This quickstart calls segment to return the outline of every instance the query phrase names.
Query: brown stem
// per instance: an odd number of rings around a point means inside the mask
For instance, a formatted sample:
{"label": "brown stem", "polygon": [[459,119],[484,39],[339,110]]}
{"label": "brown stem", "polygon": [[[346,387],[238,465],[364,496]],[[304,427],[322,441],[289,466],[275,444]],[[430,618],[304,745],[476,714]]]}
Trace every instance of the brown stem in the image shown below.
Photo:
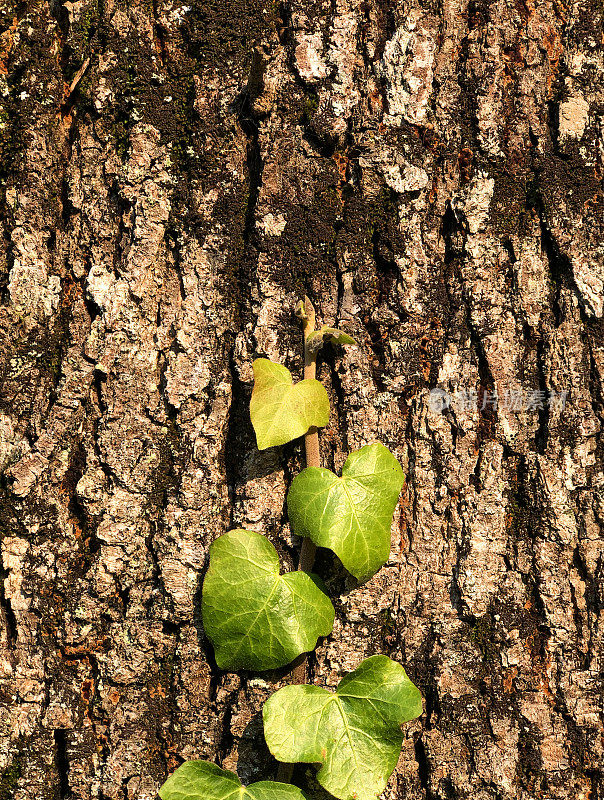
{"label": "brown stem", "polygon": [[[316,359],[317,351],[308,346],[308,335],[315,330],[315,311],[309,299],[304,297],[304,308],[300,310],[303,323],[304,345],[304,379],[316,379]],[[306,467],[320,467],[320,458],[318,428],[312,426],[305,435]],[[316,552],[316,546],[309,537],[303,537],[298,566],[298,570],[308,572],[312,571]],[[298,685],[305,684],[307,677],[307,658],[305,655],[300,662],[294,669],[292,675],[292,685]],[[278,769],[277,780],[286,783],[291,782],[294,764],[281,762]]]}
{"label": "brown stem", "polygon": [[[316,361],[317,351],[308,347],[308,335],[315,330],[315,315],[314,308],[306,296],[304,300],[306,317],[303,330],[304,336],[304,379],[316,379]],[[318,428],[312,426],[305,435],[306,467],[320,467],[320,458]],[[312,570],[315,558],[316,546],[309,537],[304,537],[301,548],[298,569],[308,572]],[[296,672],[294,672],[294,683],[304,683],[305,677],[304,663],[299,667],[302,667],[302,680],[296,682]]]}

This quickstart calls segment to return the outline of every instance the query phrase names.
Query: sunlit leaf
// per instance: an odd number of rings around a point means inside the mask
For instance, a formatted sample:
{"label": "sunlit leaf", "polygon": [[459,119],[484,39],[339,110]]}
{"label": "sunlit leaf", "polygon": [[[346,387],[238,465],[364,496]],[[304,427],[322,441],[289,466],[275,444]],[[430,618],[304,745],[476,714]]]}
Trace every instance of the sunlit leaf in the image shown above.
{"label": "sunlit leaf", "polygon": [[210,563],[202,589],[202,611],[204,628],[214,647],[216,662],[221,669],[235,671],[239,669],[264,670],[285,666],[302,653],[314,649],[318,638],[330,634],[334,620],[334,609],[330,600],[308,574],[298,571],[281,575],[278,554],[267,538],[256,532],[238,529],[219,537],[210,547]]}
{"label": "sunlit leaf", "polygon": [[346,568],[359,580],[365,580],[375,573],[388,559],[390,551],[390,533],[392,518],[404,480],[401,466],[386,447],[378,443],[361,448],[349,456],[343,468],[341,479],[328,469],[311,467],[304,470],[294,478],[287,499],[288,512],[294,533],[309,537],[316,545],[332,549]]}
{"label": "sunlit leaf", "polygon": [[313,351],[317,351],[321,347],[323,343],[329,342],[342,345],[357,345],[356,340],[348,334],[338,329],[325,326],[322,326],[321,329],[310,333],[307,339]]}
{"label": "sunlit leaf", "polygon": [[261,449],[284,444],[303,435],[312,427],[322,427],[328,424],[329,416],[329,400],[325,389],[319,381],[307,379],[293,384],[291,373],[283,366],[266,359],[258,359],[253,362],[254,377],[255,381],[250,404],[250,413],[257,440],[258,448]]}
{"label": "sunlit leaf", "polygon": [[326,790],[341,800],[373,800],[385,787],[399,757],[403,739],[402,724],[419,716],[423,712],[420,692],[408,678],[403,667],[385,656],[379,655],[367,659],[340,681],[335,694],[318,686],[308,685],[286,686],[271,696],[264,706],[263,715],[265,738],[271,752],[278,761],[320,763],[317,779]]}
{"label": "sunlit leaf", "polygon": [[244,788],[235,773],[224,770],[209,762],[196,760],[184,763],[171,775],[158,792],[160,800],[305,800],[304,796],[298,788],[292,785],[275,782],[261,781]]}

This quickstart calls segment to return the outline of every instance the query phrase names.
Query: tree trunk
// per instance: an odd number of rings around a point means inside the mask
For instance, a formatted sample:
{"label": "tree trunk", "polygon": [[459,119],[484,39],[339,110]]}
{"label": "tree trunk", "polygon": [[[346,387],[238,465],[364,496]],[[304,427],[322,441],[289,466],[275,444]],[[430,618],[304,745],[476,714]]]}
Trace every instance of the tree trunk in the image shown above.
{"label": "tree trunk", "polygon": [[[200,589],[210,541],[233,526],[261,530],[278,546],[285,569],[295,566],[300,543],[290,533],[284,507],[287,485],[304,464],[301,442],[258,453],[248,415],[252,358],[262,355],[302,372],[301,331],[292,309],[305,292],[324,321],[356,336],[359,348],[325,352],[318,369],[332,399],[332,420],[321,436],[322,463],[338,470],[350,451],[377,439],[395,452],[409,478],[394,519],[391,561],[371,580],[358,588],[328,552],[320,551],[316,569],[326,580],[336,606],[336,628],[310,659],[311,681],[331,687],[365,656],[383,652],[402,663],[425,697],[425,715],[407,727],[402,757],[383,797],[404,800],[586,800],[604,797],[602,687],[604,275],[604,45],[602,0],[323,0],[249,0],[4,2],[0,10],[0,169],[2,212],[0,466],[2,470],[0,642],[0,800],[151,800],[166,777],[183,759],[202,758],[236,770],[244,781],[275,777],[276,767],[264,744],[259,713],[268,694],[290,679],[288,671],[259,675],[218,672],[200,621]],[[314,791],[310,766],[294,775]]]}

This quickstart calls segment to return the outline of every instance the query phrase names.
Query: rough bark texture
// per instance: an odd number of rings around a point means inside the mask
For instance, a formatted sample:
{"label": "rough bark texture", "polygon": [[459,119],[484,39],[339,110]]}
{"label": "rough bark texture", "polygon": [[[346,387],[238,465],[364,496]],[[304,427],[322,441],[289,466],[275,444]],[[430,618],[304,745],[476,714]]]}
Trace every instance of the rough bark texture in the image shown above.
{"label": "rough bark texture", "polygon": [[[199,619],[199,593],[210,541],[234,524],[261,530],[278,546],[285,566],[295,565],[297,549],[283,510],[288,483],[303,464],[301,443],[258,453],[248,417],[252,357],[267,356],[301,374],[303,353],[294,302],[307,292],[321,321],[343,327],[359,340],[359,349],[325,354],[319,368],[335,409],[321,442],[323,464],[339,469],[349,451],[376,439],[393,449],[409,478],[395,518],[391,561],[369,583],[357,588],[324,551],[316,564],[336,599],[337,625],[311,659],[312,680],[331,687],[365,656],[383,652],[402,662],[425,696],[425,715],[409,726],[399,765],[384,796],[390,800],[603,798],[602,690],[604,275],[604,72],[602,0],[248,0],[2,2],[0,8],[1,352],[0,800],[150,800],[170,770],[187,757],[209,758],[249,779],[274,776],[276,767],[264,747],[258,713],[264,700],[288,675],[227,675],[217,672]],[[565,409],[479,408],[486,390],[569,391]],[[427,401],[432,388],[478,391],[479,404],[438,413]]]}

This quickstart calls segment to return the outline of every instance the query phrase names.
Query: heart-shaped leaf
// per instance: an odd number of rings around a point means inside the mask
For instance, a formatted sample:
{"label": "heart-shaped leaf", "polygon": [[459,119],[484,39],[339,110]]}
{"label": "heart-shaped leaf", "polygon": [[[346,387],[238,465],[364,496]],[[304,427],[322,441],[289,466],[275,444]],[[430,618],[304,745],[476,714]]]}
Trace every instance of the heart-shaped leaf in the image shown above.
{"label": "heart-shaped leaf", "polygon": [[243,787],[235,773],[224,770],[209,762],[194,760],[182,764],[167,780],[158,792],[161,800],[305,800],[304,796],[298,788],[289,784],[265,781],[254,783],[247,787]]}
{"label": "heart-shaped leaf", "polygon": [[263,715],[265,738],[271,752],[279,761],[322,763],[316,778],[326,790],[341,800],[373,800],[384,788],[397,763],[403,739],[400,725],[422,714],[421,693],[408,678],[403,667],[385,656],[379,655],[367,659],[340,681],[335,694],[318,686],[306,685],[284,687],[271,696],[264,706]]}
{"label": "heart-shaped leaf", "polygon": [[204,581],[202,595],[202,611],[204,628],[215,649],[216,662],[221,669],[236,671],[240,669],[257,670],[275,669],[287,665],[302,653],[314,649],[318,638],[330,634],[334,620],[334,609],[330,600],[307,573],[297,571],[281,575],[278,554],[269,540],[257,532],[239,529],[219,537],[210,547],[210,564]]}
{"label": "heart-shaped leaf", "polygon": [[329,401],[326,390],[320,382],[314,379],[305,379],[294,385],[291,374],[286,368],[267,359],[256,359],[253,364],[254,377],[255,381],[250,404],[250,415],[260,450],[286,443],[305,434],[312,427],[322,427],[328,424],[329,416]]}
{"label": "heart-shaped leaf", "polygon": [[387,560],[390,552],[390,531],[393,515],[404,480],[401,466],[388,449],[376,442],[349,455],[339,478],[328,469],[312,467],[305,469],[294,478],[287,499],[288,513],[294,532],[299,535],[309,537],[316,545],[329,548],[336,553],[345,567],[360,581],[370,578]]}

